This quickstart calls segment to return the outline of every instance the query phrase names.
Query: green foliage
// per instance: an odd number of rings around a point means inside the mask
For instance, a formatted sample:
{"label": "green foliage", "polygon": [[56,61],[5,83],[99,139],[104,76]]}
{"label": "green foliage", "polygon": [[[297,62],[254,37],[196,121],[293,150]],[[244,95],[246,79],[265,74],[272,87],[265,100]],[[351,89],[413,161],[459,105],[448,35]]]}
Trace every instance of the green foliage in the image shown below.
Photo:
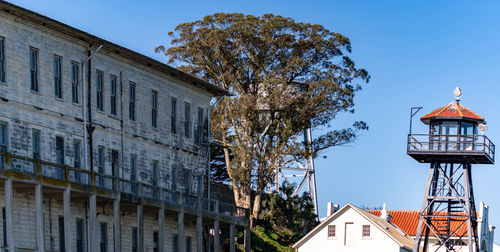
{"label": "green foliage", "polygon": [[285,181],[280,189],[282,194],[275,193],[269,194],[267,198],[263,201],[262,219],[268,222],[272,226],[283,230],[287,230],[292,233],[301,236],[306,234],[318,224],[317,219],[310,196],[306,193],[300,196],[298,195],[292,195],[295,189],[294,186],[286,182]]}
{"label": "green foliage", "polygon": [[[170,47],[160,46],[156,48],[156,52],[163,52],[168,58],[168,63],[177,64],[179,69],[201,78],[213,84],[229,90],[235,95],[223,98],[211,113],[211,131],[213,136],[217,137],[225,148],[224,155],[229,156],[228,148],[232,149],[233,159],[226,158],[228,173],[233,187],[236,205],[252,209],[252,219],[259,219],[262,195],[273,181],[275,171],[293,161],[317,156],[320,151],[336,146],[352,142],[360,131],[368,128],[364,122],[355,122],[351,127],[344,129],[332,129],[329,124],[341,112],[354,112],[354,96],[361,88],[360,83],[367,82],[370,77],[365,69],[356,67],[353,61],[347,56],[351,51],[350,40],[341,34],[330,31],[321,25],[296,22],[290,18],[268,14],[259,17],[237,13],[216,13],[194,22],[180,24],[169,35],[173,37]],[[322,129],[323,134],[314,139],[312,145],[307,145],[300,140],[303,130],[309,128]]]}
{"label": "green foliage", "polygon": [[[256,252],[271,252],[275,251],[284,252],[291,252],[295,250],[291,247],[294,244],[289,241],[293,239],[293,235],[289,234],[289,233],[273,229],[266,229],[261,226],[257,226],[251,233],[251,251]],[[243,232],[237,232],[238,240],[239,241],[236,245],[237,251],[244,251],[243,236]]]}

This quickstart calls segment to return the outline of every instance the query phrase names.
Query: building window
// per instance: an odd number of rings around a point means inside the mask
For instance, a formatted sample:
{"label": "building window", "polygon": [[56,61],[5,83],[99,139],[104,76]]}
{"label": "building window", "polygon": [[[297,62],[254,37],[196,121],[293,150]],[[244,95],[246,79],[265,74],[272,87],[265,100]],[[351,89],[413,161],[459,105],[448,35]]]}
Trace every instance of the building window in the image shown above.
{"label": "building window", "polygon": [[151,101],[152,115],[152,127],[155,128],[157,127],[157,113],[158,115],[157,106],[157,102],[158,92],[156,91],[152,91]]}
{"label": "building window", "polygon": [[[66,164],[65,163],[64,158],[64,138],[60,137],[56,137],[56,163],[62,165]],[[58,168],[57,171],[57,175],[59,179],[64,179],[63,175],[64,173],[62,168]]]}
{"label": "building window", "polygon": [[171,132],[172,134],[176,134],[177,133],[176,120],[177,116],[176,109],[177,100],[174,98],[172,98],[171,101]]}
{"label": "building window", "polygon": [[137,227],[132,227],[132,252],[137,252]]}
{"label": "building window", "polygon": [[101,222],[100,225],[100,252],[107,252],[107,246],[108,248],[107,239],[107,223],[103,222]]}
{"label": "building window", "polygon": [[[98,146],[98,159],[97,157],[98,165],[97,163],[98,169],[98,173],[100,174],[104,174],[104,147],[102,146]],[[98,179],[98,185],[103,186],[104,186],[104,180],[102,176],[99,176]]]}
{"label": "building window", "polygon": [[31,90],[35,92],[39,92],[38,77],[38,50],[34,48],[30,48],[30,70]]}
{"label": "building window", "polygon": [[117,176],[119,169],[119,152],[115,150],[112,150],[111,153],[111,160],[112,176]]}
{"label": "building window", "polygon": [[156,161],[153,161],[152,166],[152,184],[153,186],[157,186],[158,182],[158,161],[154,160]]}
{"label": "building window", "polygon": [[[7,152],[8,148],[7,135],[7,124],[2,122],[0,122],[0,152],[3,153]],[[4,168],[5,160],[5,154],[0,154],[0,168],[2,169]]]}
{"label": "building window", "polygon": [[370,237],[370,225],[363,225],[362,228],[362,237],[365,238]]}
{"label": "building window", "polygon": [[81,168],[81,142],[78,140],[74,140],[73,145],[74,150],[73,157],[74,162],[73,165],[74,168]]}
{"label": "building window", "polygon": [[187,170],[184,170],[184,179],[185,193],[187,194],[191,194],[191,171]]}
{"label": "building window", "polygon": [[203,135],[203,108],[199,107],[198,106],[197,122],[196,131],[195,135],[196,143],[202,143]]}
{"label": "building window", "polygon": [[136,87],[134,83],[130,83],[129,86],[129,119],[133,121],[137,120],[136,119],[135,110],[135,103],[136,91]]}
{"label": "building window", "polygon": [[190,131],[191,133],[191,117],[190,115],[191,111],[190,109],[191,107],[189,103],[185,103],[184,110],[184,134],[185,138],[190,138],[191,136]]}
{"label": "building window", "polygon": [[[78,140],[74,140],[73,145],[73,167],[76,168],[81,168],[81,142]],[[76,182],[80,182],[81,176],[80,172],[79,171],[75,171],[74,173]]]}
{"label": "building window", "polygon": [[2,37],[0,37],[0,82],[5,82],[5,55],[4,42],[4,38]]}
{"label": "building window", "polygon": [[38,160],[40,159],[40,131],[35,129],[33,129],[32,132],[32,145],[33,159]]}
{"label": "building window", "polygon": [[59,251],[61,252],[65,252],[65,239],[64,222],[64,218],[63,216],[59,216],[58,218],[58,222],[59,240]]}
{"label": "building window", "polygon": [[177,188],[177,170],[176,168],[172,168],[171,171],[171,188],[172,190],[176,190]]}
{"label": "building window", "polygon": [[334,225],[328,225],[328,238],[335,237],[336,237],[336,226]]}
{"label": "building window", "polygon": [[79,102],[79,67],[78,63],[73,62],[72,65],[72,102],[78,104]]}
{"label": "building window", "polygon": [[191,252],[191,238],[190,236],[186,236],[185,245],[186,252]]}
{"label": "building window", "polygon": [[171,251],[178,251],[178,244],[177,242],[178,236],[177,234],[173,234],[173,242],[172,240],[173,250]]}
{"label": "building window", "polygon": [[84,233],[84,222],[82,218],[77,218],[76,221],[76,252],[83,252],[84,250],[84,239],[83,241]]}
{"label": "building window", "polygon": [[154,231],[153,234],[153,252],[158,252],[159,250],[159,238],[158,231]]}
{"label": "building window", "polygon": [[[130,180],[134,182],[136,181],[136,161],[137,157],[135,155],[131,155],[130,162]],[[136,193],[136,184],[132,183],[131,184],[131,189],[132,193]]]}
{"label": "building window", "polygon": [[104,111],[103,100],[103,73],[99,71],[97,71],[96,78],[96,102],[97,110],[102,111]]}
{"label": "building window", "polygon": [[61,63],[62,59],[61,58],[56,56],[55,58],[54,56],[54,89],[55,93],[54,93],[56,98],[62,99],[62,82]]}
{"label": "building window", "polygon": [[111,111],[110,111],[112,115],[117,115],[117,80],[116,76],[111,76],[111,78],[110,83],[111,81],[110,90],[110,105]]}

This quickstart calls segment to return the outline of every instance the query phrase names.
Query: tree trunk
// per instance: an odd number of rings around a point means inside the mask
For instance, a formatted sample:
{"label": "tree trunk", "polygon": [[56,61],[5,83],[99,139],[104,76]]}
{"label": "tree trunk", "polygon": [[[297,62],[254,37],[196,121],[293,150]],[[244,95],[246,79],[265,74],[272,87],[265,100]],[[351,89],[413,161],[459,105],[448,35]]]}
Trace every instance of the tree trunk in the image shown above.
{"label": "tree trunk", "polygon": [[251,215],[251,229],[254,229],[255,227],[255,221],[259,219],[261,217],[259,217],[261,205],[262,197],[262,192],[260,189],[256,194],[254,198],[253,207]]}

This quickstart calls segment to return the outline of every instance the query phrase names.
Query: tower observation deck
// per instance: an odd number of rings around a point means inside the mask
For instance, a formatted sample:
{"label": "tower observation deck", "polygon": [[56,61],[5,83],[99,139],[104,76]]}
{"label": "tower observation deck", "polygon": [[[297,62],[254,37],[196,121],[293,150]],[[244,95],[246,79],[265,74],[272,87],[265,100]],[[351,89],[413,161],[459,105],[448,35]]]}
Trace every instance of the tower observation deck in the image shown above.
{"label": "tower observation deck", "polygon": [[432,247],[433,251],[443,250],[450,251],[455,251],[460,247],[467,246],[470,251],[479,251],[477,227],[477,218],[472,184],[471,169],[472,164],[494,164],[495,145],[484,134],[486,123],[484,118],[473,112],[461,104],[459,98],[461,91],[457,88],[455,94],[457,100],[435,110],[421,117],[421,121],[430,127],[427,134],[408,134],[407,154],[420,163],[430,163],[430,168],[415,240],[414,252],[425,251],[430,251],[429,239],[430,235],[438,240],[438,244]]}

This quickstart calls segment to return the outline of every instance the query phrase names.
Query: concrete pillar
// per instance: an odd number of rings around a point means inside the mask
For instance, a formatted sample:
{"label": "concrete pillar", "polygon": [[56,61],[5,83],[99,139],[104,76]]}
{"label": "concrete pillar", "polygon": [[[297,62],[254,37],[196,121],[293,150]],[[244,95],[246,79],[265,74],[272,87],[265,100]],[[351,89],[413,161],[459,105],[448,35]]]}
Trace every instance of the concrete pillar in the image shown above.
{"label": "concrete pillar", "polygon": [[184,213],[182,209],[181,212],[178,213],[178,233],[177,238],[178,252],[182,252],[185,251],[185,243],[184,224]]}
{"label": "concrete pillar", "polygon": [[159,252],[163,252],[164,251],[165,241],[165,210],[163,206],[159,209],[158,216],[158,228],[159,226],[158,235],[158,250]]}
{"label": "concrete pillar", "polygon": [[65,232],[64,236],[65,244],[65,251],[71,251],[72,247],[72,243],[71,245],[72,239],[71,218],[71,212],[70,201],[71,203],[70,196],[70,188],[68,187],[64,190],[63,195],[63,202],[64,210],[63,208],[64,214],[64,228]]}
{"label": "concrete pillar", "polygon": [[97,229],[97,209],[96,203],[97,205],[96,198],[96,194],[91,194],[89,200],[89,225],[88,230],[89,228],[89,234],[90,252],[97,252],[98,250]]}
{"label": "concrete pillar", "polygon": [[137,242],[138,248],[138,252],[144,252],[144,240],[143,213],[143,206],[142,204],[138,204],[137,207],[137,237],[138,241]]}
{"label": "concrete pillar", "polygon": [[229,230],[229,252],[235,252],[235,225],[234,223],[230,223]]}
{"label": "concrete pillar", "polygon": [[4,187],[5,186],[5,198],[6,220],[6,229],[7,245],[9,249],[10,252],[14,252],[15,250],[14,232],[13,227],[13,206],[12,185],[12,180],[13,179],[9,178],[5,181]]}
{"label": "concrete pillar", "polygon": [[220,229],[220,222],[218,218],[215,220],[214,221],[214,252],[220,252],[220,233],[219,235]]}
{"label": "concrete pillar", "polygon": [[44,236],[43,215],[43,202],[42,185],[38,183],[35,187],[35,208],[36,230],[36,237],[37,251],[42,252],[46,251],[45,250],[44,241]]}
{"label": "concrete pillar", "polygon": [[250,228],[249,226],[245,226],[244,237],[244,242],[245,252],[250,252],[251,244],[251,233]]}
{"label": "concrete pillar", "polygon": [[196,232],[197,237],[196,242],[197,240],[197,252],[203,252],[203,229],[202,216],[200,215],[198,215],[197,218],[196,226],[197,230],[197,234]]}
{"label": "concrete pillar", "polygon": [[215,201],[215,203],[214,210],[217,215],[216,219],[214,221],[214,252],[220,252],[220,223],[218,214],[219,212],[219,201]]}
{"label": "concrete pillar", "polygon": [[120,211],[120,198],[118,195],[118,199],[113,200],[113,217],[114,237],[114,251],[117,252],[121,252],[121,228],[120,224],[121,220]]}

